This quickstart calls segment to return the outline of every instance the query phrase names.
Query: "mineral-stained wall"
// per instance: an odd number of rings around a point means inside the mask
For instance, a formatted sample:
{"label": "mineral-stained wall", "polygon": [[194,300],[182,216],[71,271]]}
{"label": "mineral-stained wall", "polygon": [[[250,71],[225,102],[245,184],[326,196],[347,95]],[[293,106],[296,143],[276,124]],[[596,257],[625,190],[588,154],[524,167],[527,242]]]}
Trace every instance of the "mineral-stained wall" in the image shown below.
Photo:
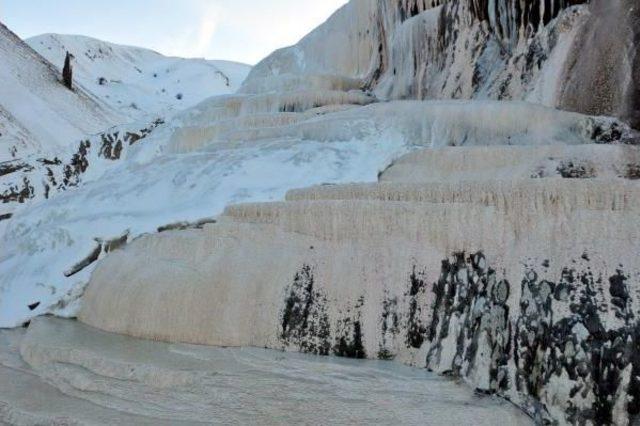
{"label": "mineral-stained wall", "polygon": [[[623,117],[638,126],[638,9],[634,0],[353,0],[326,23],[293,47],[278,51],[256,66],[248,80],[278,81],[290,74],[303,75],[322,74],[360,79],[362,87],[373,90],[379,98],[398,99],[471,99],[475,98],[522,99],[579,112]],[[341,25],[350,20],[350,26]]]}
{"label": "mineral-stained wall", "polygon": [[229,206],[219,222],[199,230],[175,231],[144,237],[106,257],[96,270],[84,299],[80,320],[101,329],[153,339],[228,346],[263,346],[323,355],[394,360],[463,378],[479,392],[506,396],[540,422],[555,421],[565,424],[625,424],[637,418],[640,362],[638,347],[640,306],[638,253],[640,249],[639,190],[631,161],[637,166],[639,148],[617,144],[589,145],[459,147],[420,151],[400,159],[381,175],[379,184],[330,185],[291,191],[284,202]]}
{"label": "mineral-stained wall", "polygon": [[[232,177],[295,188],[301,180],[299,168],[274,184],[275,167],[264,168],[265,158],[280,143],[288,148],[277,164],[304,164],[309,149],[336,151],[336,167],[343,167],[338,158],[351,155],[334,143],[348,141],[371,157],[373,147],[401,141],[403,155],[379,173],[379,183],[320,186],[288,192],[286,202],[232,205],[214,222],[191,229],[179,224],[154,235],[119,234],[132,243],[100,255],[82,274],[94,271],[82,300],[79,320],[104,330],[154,339],[226,346],[258,346],[345,357],[391,359],[462,378],[480,392],[508,397],[538,421],[577,424],[629,424],[639,419],[638,317],[640,313],[640,154],[635,133],[619,120],[561,111],[547,106],[615,115],[631,121],[637,116],[637,10],[630,0],[559,1],[491,0],[353,0],[295,46],[278,51],[255,67],[239,94],[208,100],[173,120],[167,139],[158,142],[159,166],[124,175],[138,195],[156,197],[156,192],[145,192],[168,157],[180,166],[175,181],[198,160],[210,169],[235,167]],[[43,228],[16,228],[11,235],[23,259],[50,249],[23,241]],[[260,148],[219,162],[218,154],[249,146]],[[221,177],[203,172],[184,192],[197,191],[199,181]],[[43,221],[36,214],[31,221],[57,230],[60,223]],[[86,195],[86,205],[109,196],[102,192]],[[210,199],[186,201],[207,206]],[[64,215],[64,227],[75,221]]]}

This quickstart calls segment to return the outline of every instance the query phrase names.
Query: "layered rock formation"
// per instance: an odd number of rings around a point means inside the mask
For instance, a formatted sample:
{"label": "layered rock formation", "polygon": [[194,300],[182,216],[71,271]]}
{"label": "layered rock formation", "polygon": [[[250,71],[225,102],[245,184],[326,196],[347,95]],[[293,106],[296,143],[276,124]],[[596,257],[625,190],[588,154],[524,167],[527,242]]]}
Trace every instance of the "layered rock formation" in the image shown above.
{"label": "layered rock formation", "polygon": [[[239,94],[210,99],[183,113],[127,152],[125,162],[110,174],[12,219],[4,240],[15,249],[0,261],[6,274],[0,281],[12,313],[0,316],[0,324],[17,324],[43,312],[63,312],[99,329],[150,339],[224,346],[257,346],[341,357],[390,359],[463,378],[480,392],[505,396],[527,411],[536,421],[576,424],[629,424],[640,416],[640,362],[638,354],[640,203],[638,135],[629,126],[637,121],[636,7],[629,1],[475,1],[353,0],[297,45],[274,53],[254,68]],[[197,221],[218,214],[227,203],[277,200],[290,188],[317,185],[287,192],[286,201],[232,205],[213,220]],[[67,304],[80,294],[93,271],[78,313]],[[611,35],[611,22],[616,22],[620,31]],[[64,274],[81,264],[78,274]]]}
{"label": "layered rock formation", "polygon": [[[244,86],[249,91],[282,86],[283,79],[295,85],[296,75],[322,75],[326,84],[336,84],[346,79],[353,80],[385,99],[468,99],[472,98],[523,99],[550,106],[592,114],[616,115],[639,124],[638,69],[638,7],[634,0],[495,0],[426,1],[418,0],[354,0],[340,10],[325,24],[304,38],[298,45],[278,51],[256,66]],[[297,79],[305,84],[315,84],[314,80]]]}
{"label": "layered rock formation", "polygon": [[[638,187],[626,173],[629,158],[637,158],[637,147],[611,146],[550,147],[452,148],[416,153],[398,161],[381,176],[382,183],[370,185],[326,186],[289,192],[286,202],[230,206],[218,223],[200,230],[172,232],[142,238],[111,254],[98,266],[84,300],[80,319],[99,328],[146,338],[226,346],[258,346],[359,358],[392,359],[463,377],[480,391],[503,394],[527,409],[534,418],[572,423],[624,424],[638,414],[634,398],[638,385],[637,333],[638,297],[635,284],[640,276],[636,256],[640,234]],[[487,170],[503,171],[512,179],[493,180]]]}

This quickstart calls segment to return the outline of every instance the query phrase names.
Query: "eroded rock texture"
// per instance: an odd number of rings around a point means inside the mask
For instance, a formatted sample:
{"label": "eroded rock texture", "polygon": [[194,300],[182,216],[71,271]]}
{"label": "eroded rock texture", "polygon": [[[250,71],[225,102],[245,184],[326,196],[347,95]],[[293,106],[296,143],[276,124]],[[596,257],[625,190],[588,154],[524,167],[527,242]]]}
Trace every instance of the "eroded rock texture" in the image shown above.
{"label": "eroded rock texture", "polygon": [[[548,420],[564,412],[565,421],[576,424],[624,424],[638,415],[639,358],[637,354],[639,325],[632,308],[628,279],[622,268],[609,278],[592,272],[587,256],[573,266],[563,268],[561,275],[552,281],[539,278],[538,272],[544,265],[528,265],[519,287],[510,298],[509,282],[496,278],[496,272],[490,268],[479,268],[474,260],[484,255],[480,253],[468,257],[461,253],[443,262],[441,277],[434,289],[437,295],[434,306],[433,333],[429,336],[433,344],[427,358],[427,366],[438,370],[447,369],[460,376],[470,378],[482,391],[514,396],[539,421]],[[443,349],[456,348],[442,357]]]}
{"label": "eroded rock texture", "polygon": [[331,348],[331,330],[326,309],[327,300],[325,295],[314,287],[313,269],[308,265],[304,265],[295,275],[293,282],[288,289],[288,294],[285,300],[281,323],[282,327],[281,338],[284,344],[305,353],[311,353],[319,355],[329,355]]}
{"label": "eroded rock texture", "polygon": [[638,71],[638,9],[635,0],[388,0],[382,1],[354,0],[296,46],[276,52],[255,67],[244,87],[247,92],[254,91],[259,80],[262,88],[280,86],[283,80],[292,81],[292,75],[324,75],[325,84],[336,85],[341,77],[360,80],[360,87],[370,89],[381,99],[520,99],[585,113],[623,117],[638,127],[637,75]]}
{"label": "eroded rock texture", "polygon": [[[153,339],[228,346],[258,346],[340,357],[393,360],[462,378],[480,393],[503,395],[542,423],[579,424],[628,424],[638,418],[638,324],[640,271],[636,262],[640,230],[637,182],[620,175],[637,147],[595,144],[590,147],[506,147],[448,148],[418,152],[399,159],[381,175],[381,183],[323,186],[291,191],[284,202],[246,204],[228,207],[224,215],[203,228],[168,231],[137,239],[99,261],[83,300],[79,319],[98,328]],[[583,164],[589,160],[593,166],[593,177],[581,178],[555,170],[563,163]],[[603,161],[605,152],[619,151],[618,161]],[[495,181],[501,173],[514,177],[514,181]],[[545,171],[534,179],[535,170]]]}
{"label": "eroded rock texture", "polygon": [[93,137],[78,142],[77,146],[67,158],[61,158],[57,156],[50,158],[34,157],[3,162],[0,166],[0,202],[14,208],[13,204],[20,204],[37,199],[47,199],[56,194],[78,186],[92,163],[107,160],[119,160],[130,146],[145,138],[158,126],[164,121],[157,120],[140,129],[133,129],[131,125],[122,126],[117,130],[110,130]]}

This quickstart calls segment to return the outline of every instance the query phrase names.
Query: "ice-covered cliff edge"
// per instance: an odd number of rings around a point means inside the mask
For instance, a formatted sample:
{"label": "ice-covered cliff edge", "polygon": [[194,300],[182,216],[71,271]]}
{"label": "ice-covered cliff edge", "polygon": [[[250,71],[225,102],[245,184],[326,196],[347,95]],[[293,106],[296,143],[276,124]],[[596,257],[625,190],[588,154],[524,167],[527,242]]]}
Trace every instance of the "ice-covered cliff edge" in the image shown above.
{"label": "ice-covered cliff edge", "polygon": [[[283,79],[292,84],[319,84],[333,86],[349,81],[353,85],[368,88],[384,99],[522,99],[554,107],[586,113],[623,117],[640,127],[640,102],[638,77],[640,12],[635,0],[435,0],[353,0],[336,13],[328,22],[311,33],[295,46],[277,51],[254,68],[244,86],[249,91],[281,87]],[[299,76],[316,76],[312,81]]]}
{"label": "ice-covered cliff edge", "polygon": [[[564,423],[627,424],[637,416],[639,302],[637,284],[640,274],[636,253],[640,250],[639,185],[626,174],[629,158],[638,158],[638,148],[621,146],[450,148],[408,155],[384,172],[381,184],[325,186],[289,192],[286,202],[230,206],[216,224],[197,230],[168,232],[142,238],[104,258],[94,273],[80,312],[80,320],[105,330],[153,339],[214,345],[266,347],[345,357],[391,359],[462,377],[480,391],[507,396],[538,420]],[[487,169],[506,170],[511,179],[487,179]],[[601,158],[619,159],[604,163]]]}

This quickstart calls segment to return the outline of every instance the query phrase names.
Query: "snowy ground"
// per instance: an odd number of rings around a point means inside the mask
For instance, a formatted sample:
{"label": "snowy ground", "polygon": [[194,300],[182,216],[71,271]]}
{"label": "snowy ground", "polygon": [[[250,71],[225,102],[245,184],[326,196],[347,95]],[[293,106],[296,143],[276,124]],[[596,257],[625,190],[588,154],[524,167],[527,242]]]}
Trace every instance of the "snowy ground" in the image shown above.
{"label": "snowy ground", "polygon": [[67,51],[74,55],[73,65],[74,76],[81,84],[106,103],[134,119],[148,119],[157,116],[165,117],[175,112],[192,106],[211,96],[234,93],[245,79],[251,68],[247,65],[228,61],[166,57],[156,52],[142,48],[118,45],[83,36],[52,34],[44,34],[26,40],[29,45],[58,68],[62,68]]}
{"label": "snowy ground", "polygon": [[[378,172],[384,169],[393,159],[408,151],[403,139],[391,136],[373,139],[329,142],[293,140],[273,141],[262,145],[162,157],[142,164],[132,161],[109,168],[107,173],[82,187],[32,205],[9,223],[4,243],[13,250],[2,253],[0,260],[3,273],[0,296],[0,327],[18,325],[34,315],[51,311],[65,314],[64,305],[57,305],[59,301],[75,298],[88,280],[91,267],[69,278],[62,274],[92,252],[96,245],[94,238],[106,240],[118,237],[128,232],[131,237],[155,231],[159,226],[181,221],[192,221],[218,215],[227,204],[245,201],[265,201],[282,199],[288,188],[317,184],[375,180]],[[32,310],[27,306],[38,302],[39,306]]]}
{"label": "snowy ground", "polygon": [[59,71],[40,56],[8,29],[0,23],[0,114],[0,162],[22,157],[36,153],[48,152],[73,145],[86,135],[102,131],[111,126],[129,120],[96,98],[81,85],[72,92],[61,84]]}

